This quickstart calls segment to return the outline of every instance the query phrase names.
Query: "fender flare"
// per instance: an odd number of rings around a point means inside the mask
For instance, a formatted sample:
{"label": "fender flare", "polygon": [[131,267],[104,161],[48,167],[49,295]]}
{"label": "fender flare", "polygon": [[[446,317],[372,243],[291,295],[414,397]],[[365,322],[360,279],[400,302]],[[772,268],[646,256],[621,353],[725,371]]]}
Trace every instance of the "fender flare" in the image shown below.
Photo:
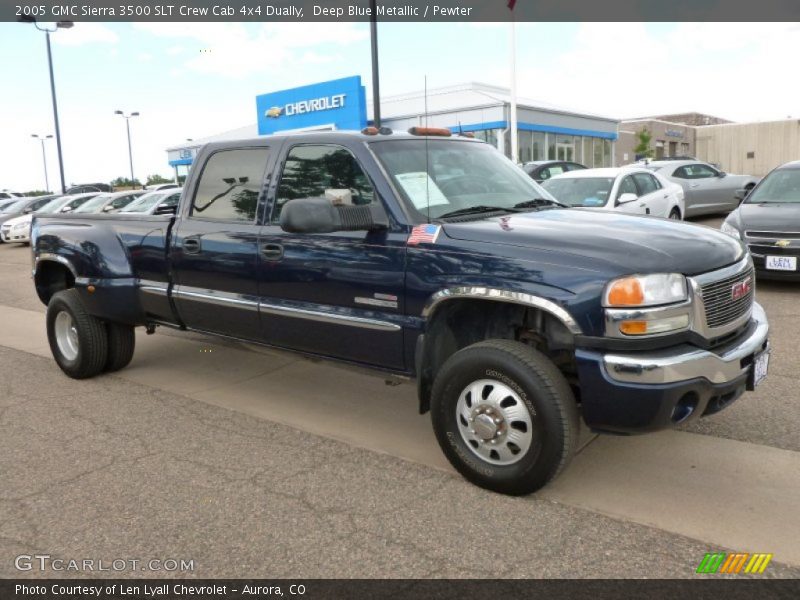
{"label": "fender flare", "polygon": [[458,299],[478,299],[517,304],[537,308],[551,314],[560,321],[573,335],[582,335],[582,329],[572,315],[562,307],[551,300],[532,294],[482,286],[463,286],[443,289],[433,294],[426,303],[422,311],[422,318],[428,322],[430,318],[441,305],[447,301]]}

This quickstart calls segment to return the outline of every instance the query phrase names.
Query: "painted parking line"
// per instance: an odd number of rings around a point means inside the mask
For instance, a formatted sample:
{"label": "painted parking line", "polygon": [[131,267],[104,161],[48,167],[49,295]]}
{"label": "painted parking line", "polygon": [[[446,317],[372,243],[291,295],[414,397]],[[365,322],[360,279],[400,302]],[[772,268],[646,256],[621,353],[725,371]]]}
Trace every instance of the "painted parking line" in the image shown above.
{"label": "painted parking line", "polygon": [[[539,494],[552,500],[655,527],[721,546],[747,552],[772,552],[777,561],[800,566],[800,547],[792,524],[800,512],[800,453],[766,446],[677,431],[632,437],[599,437],[585,448],[561,477]],[[452,472],[436,443],[427,416],[418,416],[413,385],[388,386],[382,379],[321,362],[313,362],[284,353],[262,350],[255,352],[238,344],[193,336],[167,335],[137,336],[137,351],[131,366],[115,375],[127,380],[177,393],[207,403],[289,425],[302,430]],[[44,333],[44,314],[1,306],[0,321],[5,324],[1,345],[43,356],[50,356]]]}

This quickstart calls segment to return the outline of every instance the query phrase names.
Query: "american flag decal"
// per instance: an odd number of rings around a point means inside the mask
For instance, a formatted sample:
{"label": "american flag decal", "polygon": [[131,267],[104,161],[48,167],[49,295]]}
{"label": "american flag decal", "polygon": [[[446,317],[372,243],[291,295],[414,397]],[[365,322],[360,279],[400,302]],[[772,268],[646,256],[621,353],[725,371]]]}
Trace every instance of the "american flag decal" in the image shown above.
{"label": "american flag decal", "polygon": [[407,241],[407,245],[417,245],[421,243],[435,243],[440,231],[441,227],[437,225],[428,224],[426,225],[419,225],[414,227]]}

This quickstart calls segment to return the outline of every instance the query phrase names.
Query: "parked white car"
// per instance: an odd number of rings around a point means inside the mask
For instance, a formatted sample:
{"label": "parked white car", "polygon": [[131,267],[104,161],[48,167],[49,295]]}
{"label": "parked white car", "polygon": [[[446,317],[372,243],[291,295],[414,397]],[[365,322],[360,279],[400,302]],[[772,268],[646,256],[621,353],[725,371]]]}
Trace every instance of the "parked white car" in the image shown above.
{"label": "parked white car", "polygon": [[4,222],[0,228],[0,238],[3,242],[26,243],[30,242],[31,223],[34,215],[41,214],[68,213],[74,210],[98,194],[98,192],[76,194],[58,197],[49,201],[48,203],[33,211],[10,219]]}
{"label": "parked white car", "polygon": [[182,188],[168,189],[147,193],[132,202],[119,211],[125,214],[134,213],[151,215],[158,214],[174,214],[181,196]]}
{"label": "parked white car", "polygon": [[644,168],[630,167],[598,168],[572,171],[555,176],[541,185],[560,202],[573,207],[598,208],[634,214],[648,215],[679,220],[685,216],[684,192],[681,186],[671,182],[659,174]]}

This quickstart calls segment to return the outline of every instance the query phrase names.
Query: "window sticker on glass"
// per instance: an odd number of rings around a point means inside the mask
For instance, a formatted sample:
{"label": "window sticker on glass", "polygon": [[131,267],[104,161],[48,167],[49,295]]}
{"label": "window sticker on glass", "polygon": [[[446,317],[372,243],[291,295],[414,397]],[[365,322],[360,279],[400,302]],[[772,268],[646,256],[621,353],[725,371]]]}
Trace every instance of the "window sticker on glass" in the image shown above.
{"label": "window sticker on glass", "polygon": [[428,206],[446,205],[450,203],[427,172],[418,172],[404,173],[396,175],[396,178],[411,201],[416,209],[423,209]]}

